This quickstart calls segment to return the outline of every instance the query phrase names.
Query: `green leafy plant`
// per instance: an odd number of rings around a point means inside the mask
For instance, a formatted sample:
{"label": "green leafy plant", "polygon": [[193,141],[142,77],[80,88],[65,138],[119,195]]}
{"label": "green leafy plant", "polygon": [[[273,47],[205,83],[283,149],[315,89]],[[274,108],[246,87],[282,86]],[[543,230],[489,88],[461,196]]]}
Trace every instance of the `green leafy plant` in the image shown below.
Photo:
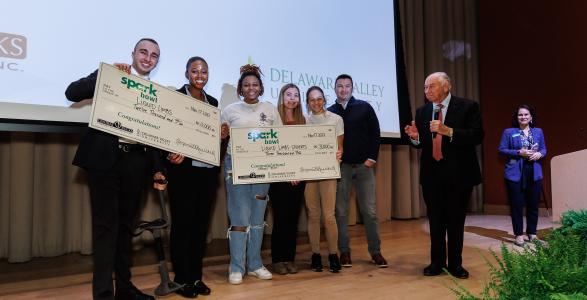
{"label": "green leafy plant", "polygon": [[555,294],[551,296],[551,299],[554,300],[587,300],[587,296],[583,294],[579,293],[577,294],[568,295],[560,294]]}
{"label": "green leafy plant", "polygon": [[556,230],[560,231],[564,234],[575,234],[579,236],[584,240],[587,240],[587,210],[580,210],[578,211],[569,211],[565,212],[562,216],[561,221],[562,226]]}
{"label": "green leafy plant", "polygon": [[500,249],[500,255],[491,250],[493,263],[484,257],[490,267],[490,279],[479,296],[474,295],[456,281],[456,288],[452,289],[461,300],[470,300],[475,299],[492,300],[521,299],[526,300],[557,299],[582,299],[587,300],[587,211],[570,211],[564,214],[561,221],[562,226],[551,233],[546,237],[546,243],[536,241],[533,246],[527,247],[521,252],[511,250],[503,243]]}

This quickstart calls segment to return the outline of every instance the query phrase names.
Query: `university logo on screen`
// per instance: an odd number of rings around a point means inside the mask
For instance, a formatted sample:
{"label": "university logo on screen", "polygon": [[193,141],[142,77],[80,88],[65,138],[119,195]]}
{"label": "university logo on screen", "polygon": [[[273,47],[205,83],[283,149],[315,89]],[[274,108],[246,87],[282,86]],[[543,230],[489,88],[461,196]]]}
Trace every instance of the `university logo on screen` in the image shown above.
{"label": "university logo on screen", "polygon": [[[7,33],[0,32],[0,58],[18,59],[19,60],[25,59],[27,54],[27,40],[25,36]],[[17,62],[10,61],[0,60],[0,70],[17,71],[21,71]]]}

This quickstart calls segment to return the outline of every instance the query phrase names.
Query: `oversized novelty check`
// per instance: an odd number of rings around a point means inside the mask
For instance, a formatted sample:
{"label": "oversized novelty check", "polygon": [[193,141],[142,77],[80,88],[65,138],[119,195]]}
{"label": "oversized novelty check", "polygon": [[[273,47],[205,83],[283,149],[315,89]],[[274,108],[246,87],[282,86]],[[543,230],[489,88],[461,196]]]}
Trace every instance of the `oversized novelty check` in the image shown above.
{"label": "oversized novelty check", "polygon": [[233,184],[239,184],[301,180],[313,180],[335,178],[340,178],[340,172],[339,163],[336,158],[337,142],[334,125],[300,125],[298,126],[262,127],[254,128],[231,128],[231,147],[233,180]]}
{"label": "oversized novelty check", "polygon": [[220,166],[220,113],[219,109],[203,102],[166,88],[158,84],[121,71],[112,65],[101,63],[98,75],[95,91],[89,126],[96,129],[174,153],[179,153],[191,158],[210,164]]}

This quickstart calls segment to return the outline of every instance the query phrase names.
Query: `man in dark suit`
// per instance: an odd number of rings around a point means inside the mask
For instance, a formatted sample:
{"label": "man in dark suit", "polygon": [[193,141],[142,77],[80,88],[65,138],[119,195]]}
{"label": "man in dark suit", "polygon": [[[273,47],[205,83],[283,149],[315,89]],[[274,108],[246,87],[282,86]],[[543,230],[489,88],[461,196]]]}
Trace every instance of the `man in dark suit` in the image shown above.
{"label": "man in dark suit", "polygon": [[479,106],[476,102],[451,95],[451,81],[445,72],[437,72],[428,76],[425,81],[425,94],[429,102],[417,109],[415,121],[403,128],[414,146],[421,149],[420,172],[420,181],[429,219],[431,246],[431,264],[424,269],[424,276],[433,276],[441,274],[448,258],[448,270],[453,276],[463,279],[468,278],[469,273],[462,265],[462,252],[466,209],[473,187],[481,182],[481,173],[474,146],[481,144],[484,135]]}
{"label": "man in dark suit", "polygon": [[[132,236],[141,198],[147,182],[149,173],[153,175],[154,180],[165,178],[161,171],[160,152],[154,149],[89,127],[79,144],[73,164],[87,170],[91,202],[92,219],[93,283],[93,299],[154,299],[154,297],[143,293],[131,283],[131,264]],[[157,42],[151,39],[141,39],[134,47],[131,65],[115,64],[120,69],[148,79],[149,74],[157,65],[160,51]],[[93,97],[97,76],[97,70],[88,76],[71,83],[65,93],[68,100],[76,102]],[[155,183],[154,187],[161,190],[166,189],[164,184]],[[116,294],[112,280],[113,271],[115,275]]]}

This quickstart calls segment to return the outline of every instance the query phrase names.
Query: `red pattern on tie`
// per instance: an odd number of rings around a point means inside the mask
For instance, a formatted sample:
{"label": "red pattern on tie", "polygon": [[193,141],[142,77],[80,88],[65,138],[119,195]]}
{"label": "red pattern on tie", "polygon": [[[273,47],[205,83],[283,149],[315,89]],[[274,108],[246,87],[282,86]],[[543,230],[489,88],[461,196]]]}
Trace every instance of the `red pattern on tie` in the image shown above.
{"label": "red pattern on tie", "polygon": [[[438,133],[436,133],[436,135],[433,139],[433,147],[432,152],[433,158],[437,161],[441,160],[443,158],[442,151],[442,135]],[[443,105],[441,104],[438,105],[439,110],[438,115],[438,119],[442,125],[443,119],[442,111]]]}

